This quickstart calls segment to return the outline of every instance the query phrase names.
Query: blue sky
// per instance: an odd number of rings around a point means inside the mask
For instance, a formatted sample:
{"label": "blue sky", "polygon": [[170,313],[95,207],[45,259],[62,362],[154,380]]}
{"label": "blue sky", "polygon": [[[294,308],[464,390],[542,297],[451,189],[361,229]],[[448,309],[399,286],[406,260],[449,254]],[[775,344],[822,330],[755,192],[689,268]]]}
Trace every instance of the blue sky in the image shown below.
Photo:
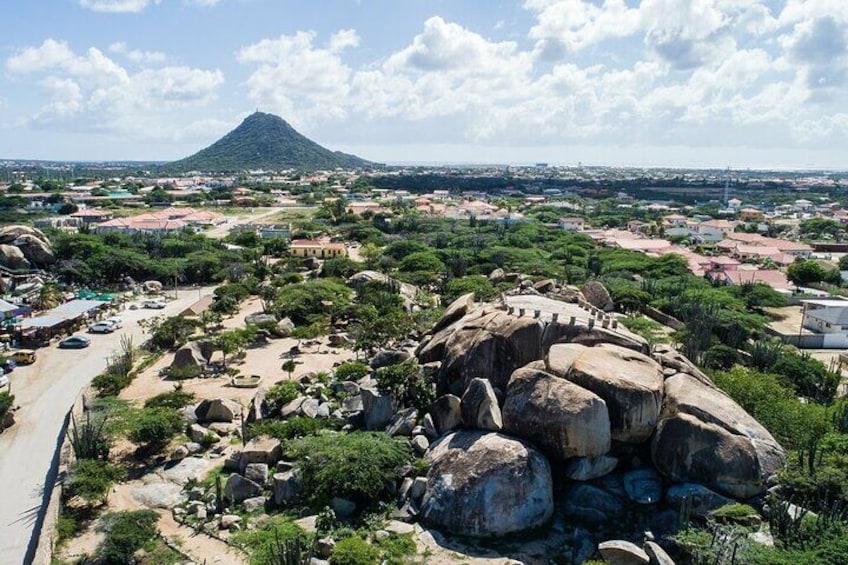
{"label": "blue sky", "polygon": [[255,109],[278,114],[319,143],[381,162],[575,163],[617,165],[848,168],[848,0],[186,0],[28,0],[3,6],[4,33],[0,38],[0,158],[173,160],[191,153],[219,138]]}

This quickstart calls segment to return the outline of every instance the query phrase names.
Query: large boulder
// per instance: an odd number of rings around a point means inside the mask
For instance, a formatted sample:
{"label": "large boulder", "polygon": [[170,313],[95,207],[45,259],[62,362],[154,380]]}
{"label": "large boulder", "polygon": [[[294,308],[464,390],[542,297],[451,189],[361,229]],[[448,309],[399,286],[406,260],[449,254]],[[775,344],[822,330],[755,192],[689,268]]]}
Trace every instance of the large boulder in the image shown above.
{"label": "large boulder", "polygon": [[581,288],[581,292],[585,300],[591,305],[606,312],[611,312],[614,308],[614,304],[609,293],[602,283],[595,281],[590,281]]}
{"label": "large boulder", "polygon": [[472,292],[463,295],[454,300],[445,310],[442,316],[431,329],[433,333],[437,332],[451,325],[466,315],[474,307],[474,293]]}
{"label": "large boulder", "polygon": [[272,438],[261,436],[250,440],[238,455],[238,467],[240,472],[244,473],[249,464],[263,463],[269,466],[275,465],[280,459],[282,455],[282,449],[280,441]]}
{"label": "large boulder", "polygon": [[353,275],[347,280],[347,284],[353,288],[358,289],[370,282],[380,282],[391,286],[397,289],[407,308],[411,308],[420,292],[420,288],[414,285],[408,283],[402,282],[387,275],[376,271],[363,271]]}
{"label": "large boulder", "polygon": [[202,367],[205,363],[203,348],[201,343],[196,341],[188,343],[176,351],[170,367],[182,368],[191,367]]}
{"label": "large boulder", "polygon": [[29,262],[36,265],[43,266],[55,264],[57,260],[56,256],[49,242],[46,238],[41,238],[31,234],[23,234],[13,241],[13,245],[17,246],[22,252]]}
{"label": "large boulder", "polygon": [[648,554],[641,548],[631,542],[624,540],[612,540],[599,543],[598,550],[605,562],[614,565],[647,565],[651,562]]}
{"label": "large boulder", "polygon": [[442,395],[432,403],[428,410],[430,416],[438,434],[442,435],[457,428],[462,424],[461,401],[456,395]]}
{"label": "large boulder", "polygon": [[554,508],[550,465],[543,455],[528,444],[501,434],[476,431],[461,431],[447,435],[433,445],[425,457],[430,465],[427,476],[427,487],[421,503],[421,519],[429,526],[458,535],[481,537],[501,536],[543,525],[552,515]]}
{"label": "large boulder", "polygon": [[503,428],[502,415],[494,389],[488,379],[474,378],[470,383],[461,399],[461,413],[464,426],[468,428],[492,431],[499,431]]}
{"label": "large boulder", "polygon": [[395,413],[396,403],[393,397],[390,393],[384,393],[375,388],[361,388],[361,396],[366,427],[369,430],[380,430],[384,429]]}
{"label": "large boulder", "polygon": [[244,320],[246,324],[250,325],[265,326],[276,326],[277,322],[276,316],[272,314],[260,313],[254,313],[246,316]]}
{"label": "large boulder", "polygon": [[610,524],[618,523],[626,513],[626,508],[621,499],[617,496],[593,485],[584,483],[576,483],[570,488],[565,497],[564,511],[565,515],[578,521],[595,525]]}
{"label": "large boulder", "polygon": [[23,225],[10,225],[0,228],[0,244],[6,244],[14,242],[15,240],[24,235],[33,236],[47,242],[47,236],[39,229]]}
{"label": "large boulder", "polygon": [[198,422],[202,423],[217,422],[221,422],[228,423],[234,421],[237,417],[241,415],[242,407],[237,403],[231,400],[225,399],[205,399],[196,407],[195,412]]}
{"label": "large boulder", "polygon": [[[462,320],[445,338],[439,390],[461,396],[473,378],[482,376],[489,379],[495,387],[504,389],[512,372],[530,362],[543,358],[542,339],[544,325],[540,320],[528,317],[517,317],[502,311],[484,309]],[[428,346],[433,347],[432,341]]]}
{"label": "large boulder", "polygon": [[28,269],[31,265],[20,248],[12,245],[0,244],[0,265],[13,270],[18,269]]}
{"label": "large boulder", "polygon": [[720,493],[737,498],[747,498],[764,492],[767,479],[783,466],[786,456],[783,449],[766,429],[723,392],[702,382],[696,377],[681,373],[667,379],[665,383],[665,401],[660,421],[652,445],[652,455],[656,468],[667,477],[677,482],[690,482],[701,483]]}
{"label": "large boulder", "polygon": [[262,494],[263,489],[261,485],[236,473],[234,473],[229,476],[224,489],[224,498],[234,503],[238,503],[246,499],[259,496]]}
{"label": "large boulder", "polygon": [[142,287],[146,293],[161,293],[163,289],[163,285],[160,281],[150,280],[142,283]]}
{"label": "large boulder", "polygon": [[641,443],[650,438],[659,417],[663,393],[663,376],[659,365],[648,356],[617,345],[603,344],[591,348],[578,344],[557,344],[550,349],[546,362],[548,372],[568,380],[594,393],[605,401],[609,412],[611,436],[613,440],[629,443]]}
{"label": "large boulder", "polygon": [[281,506],[291,502],[298,498],[302,492],[303,488],[303,483],[300,471],[297,469],[290,469],[289,471],[273,474],[273,480],[274,500],[276,505]]}
{"label": "large boulder", "polygon": [[564,379],[558,378],[544,371],[530,368],[523,368],[514,372],[510,379],[503,408],[504,431],[533,442],[554,458],[562,460],[574,457],[599,457],[610,450],[610,420],[606,403],[596,394]]}

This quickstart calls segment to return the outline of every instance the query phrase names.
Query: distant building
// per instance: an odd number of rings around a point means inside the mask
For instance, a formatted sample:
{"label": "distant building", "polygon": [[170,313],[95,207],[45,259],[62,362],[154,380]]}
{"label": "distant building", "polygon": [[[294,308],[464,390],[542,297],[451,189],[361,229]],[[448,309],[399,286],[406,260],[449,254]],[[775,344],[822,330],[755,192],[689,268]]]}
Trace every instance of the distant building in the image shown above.
{"label": "distant building", "polygon": [[278,238],[289,239],[291,236],[291,229],[289,224],[264,224],[257,226],[257,232],[261,239],[267,239]]}
{"label": "distant building", "polygon": [[322,259],[335,258],[347,255],[347,250],[344,244],[338,243],[331,243],[314,240],[297,239],[292,241],[289,247],[290,254],[296,257],[306,258],[311,257]]}
{"label": "distant building", "polygon": [[584,231],[585,227],[585,219],[578,217],[561,217],[558,221],[558,225],[562,230],[570,232],[580,232]]}

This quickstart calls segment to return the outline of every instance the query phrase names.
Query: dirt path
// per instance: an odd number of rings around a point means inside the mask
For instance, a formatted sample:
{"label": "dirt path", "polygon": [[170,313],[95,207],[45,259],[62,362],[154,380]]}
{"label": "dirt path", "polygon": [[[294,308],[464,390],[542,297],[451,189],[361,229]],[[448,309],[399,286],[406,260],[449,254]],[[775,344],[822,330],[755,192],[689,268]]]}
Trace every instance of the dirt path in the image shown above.
{"label": "dirt path", "polygon": [[160,511],[160,519],[158,523],[161,535],[186,554],[196,563],[200,563],[224,565],[246,565],[249,560],[240,552],[218,539],[196,531],[175,521],[171,514],[166,511]]}

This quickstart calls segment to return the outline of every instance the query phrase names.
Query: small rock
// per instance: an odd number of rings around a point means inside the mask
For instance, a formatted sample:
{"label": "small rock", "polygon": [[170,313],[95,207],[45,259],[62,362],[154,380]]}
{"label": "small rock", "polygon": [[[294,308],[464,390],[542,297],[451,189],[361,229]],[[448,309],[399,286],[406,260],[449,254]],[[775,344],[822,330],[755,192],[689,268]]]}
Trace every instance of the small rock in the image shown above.
{"label": "small rock", "polygon": [[652,565],[675,565],[674,561],[663,548],[653,541],[646,541],[644,544],[644,549],[649,558]]}
{"label": "small rock", "polygon": [[291,401],[285,405],[280,409],[280,417],[285,419],[291,416],[300,412],[302,404],[307,400],[305,396],[300,396]]}
{"label": "small rock", "polygon": [[410,436],[418,418],[418,411],[414,408],[407,408],[395,414],[390,421],[386,431],[389,436]]}
{"label": "small rock", "polygon": [[313,398],[309,398],[302,403],[300,408],[304,416],[311,418],[316,418],[318,415],[318,410],[321,403],[319,399]]}
{"label": "small rock", "polygon": [[311,557],[309,563],[309,565],[330,565],[330,562],[326,560],[319,559],[315,557]]}
{"label": "small rock", "polygon": [[423,427],[426,435],[429,440],[433,440],[439,437],[439,435],[432,417],[428,412],[423,418]]}
{"label": "small rock", "polygon": [[234,525],[241,523],[241,517],[237,515],[226,514],[221,516],[220,521],[220,528],[227,530],[232,529]]}
{"label": "small rock", "polygon": [[237,425],[233,423],[214,422],[208,425],[208,429],[213,432],[223,437],[228,435],[236,431],[238,427]]}
{"label": "small rock", "polygon": [[264,485],[267,481],[268,473],[268,465],[264,463],[252,463],[245,466],[244,476],[245,478],[254,482],[260,485]]}
{"label": "small rock", "polygon": [[385,529],[387,531],[399,535],[406,535],[411,534],[415,531],[415,527],[411,524],[403,522],[396,520],[391,520],[386,524]]}
{"label": "small rock", "polygon": [[634,544],[630,542],[622,540],[611,540],[600,543],[598,549],[605,561],[613,565],[649,565],[650,559],[646,552]]}
{"label": "small rock", "polygon": [[625,490],[628,496],[631,500],[640,504],[654,504],[659,502],[662,496],[662,481],[658,473],[655,470],[648,468],[630,471],[624,474],[623,479]]}
{"label": "small rock", "polygon": [[388,531],[382,530],[376,530],[373,535],[375,539],[375,540],[380,541],[386,540],[390,537],[390,533]]}
{"label": "small rock", "polygon": [[259,496],[261,497],[256,497],[245,499],[242,503],[244,510],[249,513],[256,511],[256,510],[264,508],[266,501],[265,497]]}
{"label": "small rock", "polygon": [[199,453],[203,451],[203,447],[200,443],[194,442],[188,442],[184,445],[191,455]]}
{"label": "small rock", "polygon": [[399,500],[404,501],[408,498],[410,494],[410,490],[413,484],[413,478],[409,477],[404,478],[398,491]]}
{"label": "small rock", "polygon": [[194,424],[189,427],[189,436],[192,440],[192,441],[201,443],[205,441],[208,436],[216,436],[209,429],[199,424]]}
{"label": "small rock", "polygon": [[171,455],[170,458],[175,461],[184,459],[185,457],[189,456],[190,453],[188,449],[185,445],[181,445],[174,450]]}
{"label": "small rock", "polygon": [[424,495],[426,491],[427,485],[427,477],[419,476],[414,479],[411,486],[409,493],[410,497],[416,502],[421,500]]}
{"label": "small rock", "polygon": [[317,540],[315,544],[315,550],[318,556],[325,558],[329,558],[333,553],[336,543],[334,539],[330,537],[325,537]]}
{"label": "small rock", "polygon": [[428,438],[422,435],[418,435],[413,438],[411,442],[413,448],[419,455],[423,455],[429,447],[429,443]]}

